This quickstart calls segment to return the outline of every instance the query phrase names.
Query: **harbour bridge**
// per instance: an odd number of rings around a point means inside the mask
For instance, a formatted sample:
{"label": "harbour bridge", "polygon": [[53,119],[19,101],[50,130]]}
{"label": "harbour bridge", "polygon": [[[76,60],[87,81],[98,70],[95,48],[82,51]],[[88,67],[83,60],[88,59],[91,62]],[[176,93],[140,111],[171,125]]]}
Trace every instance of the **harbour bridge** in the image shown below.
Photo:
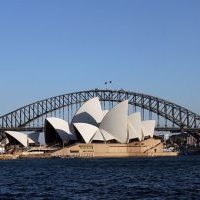
{"label": "harbour bridge", "polygon": [[0,132],[2,133],[9,130],[16,131],[43,131],[44,123],[45,118],[50,117],[57,117],[61,118],[70,122],[76,112],[81,106],[85,102],[94,97],[98,97],[104,110],[108,110],[114,107],[118,103],[127,99],[129,103],[129,112],[141,112],[142,118],[144,120],[149,120],[153,119],[157,121],[156,131],[183,132],[194,133],[200,136],[200,115],[197,114],[181,106],[166,100],[146,94],[122,90],[98,89],[93,89],[91,90],[83,91],[65,94],[53,97],[38,101],[20,108],[2,116],[0,116]]}

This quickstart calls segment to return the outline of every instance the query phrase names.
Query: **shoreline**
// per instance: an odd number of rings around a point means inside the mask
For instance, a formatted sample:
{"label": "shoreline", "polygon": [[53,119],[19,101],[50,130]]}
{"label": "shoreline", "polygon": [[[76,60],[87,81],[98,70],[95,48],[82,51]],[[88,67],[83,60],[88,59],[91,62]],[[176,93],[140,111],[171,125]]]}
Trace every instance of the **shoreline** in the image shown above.
{"label": "shoreline", "polygon": [[90,159],[113,158],[147,158],[164,157],[177,157],[182,156],[177,152],[162,152],[164,153],[148,154],[141,154],[129,155],[123,156],[119,155],[111,156],[112,155],[104,156],[100,156],[102,155],[96,156],[63,156],[61,155],[57,156],[50,154],[43,154],[37,155],[39,154],[23,155],[18,155],[6,154],[0,155],[0,161],[2,160],[6,160],[29,159],[53,159],[57,158],[64,159],[77,158],[86,159]]}

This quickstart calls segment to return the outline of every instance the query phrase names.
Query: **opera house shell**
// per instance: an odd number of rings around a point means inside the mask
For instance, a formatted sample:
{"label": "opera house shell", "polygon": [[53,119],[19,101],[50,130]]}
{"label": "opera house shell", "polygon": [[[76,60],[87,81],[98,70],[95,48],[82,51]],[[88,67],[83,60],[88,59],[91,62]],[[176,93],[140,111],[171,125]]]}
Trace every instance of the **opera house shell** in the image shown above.
{"label": "opera house shell", "polygon": [[124,101],[118,104],[112,109],[110,111],[102,110],[100,102],[98,98],[93,98],[85,103],[77,112],[72,121],[73,126],[75,127],[78,132],[82,137],[85,143],[91,143],[95,141],[100,141],[104,142],[113,141],[124,144],[130,143],[129,142],[134,139],[138,139],[140,141],[144,140],[147,137],[153,137],[154,133],[155,125],[155,120],[143,121],[142,122],[140,113],[134,113],[128,116],[128,101]]}
{"label": "opera house shell", "polygon": [[50,118],[46,118],[45,121],[45,140],[46,144],[61,143],[67,143],[70,141],[74,141],[76,140],[76,136],[70,132],[70,130],[68,122],[64,121],[65,120],[58,118],[52,117]]}
{"label": "opera house shell", "polygon": [[23,147],[27,147],[32,145],[36,145],[39,144],[39,133],[34,133],[26,134],[22,132],[12,131],[6,131],[5,133],[7,138],[6,138],[5,142],[5,146],[6,144],[17,145],[22,145]]}

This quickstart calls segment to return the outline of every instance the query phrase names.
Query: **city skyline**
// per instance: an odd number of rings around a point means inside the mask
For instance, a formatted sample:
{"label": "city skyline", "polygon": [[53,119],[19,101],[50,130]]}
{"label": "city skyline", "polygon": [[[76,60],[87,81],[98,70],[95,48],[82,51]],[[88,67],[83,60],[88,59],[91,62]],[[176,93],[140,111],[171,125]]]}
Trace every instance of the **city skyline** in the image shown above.
{"label": "city skyline", "polygon": [[[171,101],[183,106],[199,114],[200,110],[200,96],[198,92],[200,68],[199,54],[200,50],[200,25],[199,1],[162,1],[101,1],[97,2],[89,1],[80,2],[64,1],[34,1],[30,2],[22,1],[0,1],[0,24],[1,28],[0,37],[0,60],[1,76],[0,87],[1,93],[0,116],[19,107],[45,98],[75,91],[98,88],[122,89],[145,93]],[[105,82],[111,80],[112,84],[105,85]]]}

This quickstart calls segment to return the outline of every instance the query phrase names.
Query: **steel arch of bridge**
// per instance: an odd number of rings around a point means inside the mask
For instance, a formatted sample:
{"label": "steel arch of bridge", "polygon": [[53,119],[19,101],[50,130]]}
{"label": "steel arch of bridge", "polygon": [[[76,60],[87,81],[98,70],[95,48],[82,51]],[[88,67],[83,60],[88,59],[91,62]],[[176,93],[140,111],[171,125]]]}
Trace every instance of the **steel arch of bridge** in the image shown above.
{"label": "steel arch of bridge", "polygon": [[145,94],[127,91],[121,90],[105,90],[95,89],[93,90],[83,91],[72,93],[62,95],[49,98],[39,101],[20,108],[14,111],[0,117],[0,129],[15,128],[24,127],[32,121],[33,121],[52,112],[65,107],[69,107],[70,105],[81,104],[94,97],[99,97],[101,102],[120,102],[124,100],[128,100],[130,105],[139,107],[143,110],[147,110],[150,112],[154,113],[158,116],[160,116],[167,120],[171,122],[173,127],[186,128],[191,129],[200,130],[200,116],[189,110],[185,108],[173,103],[160,98],[159,98]]}

